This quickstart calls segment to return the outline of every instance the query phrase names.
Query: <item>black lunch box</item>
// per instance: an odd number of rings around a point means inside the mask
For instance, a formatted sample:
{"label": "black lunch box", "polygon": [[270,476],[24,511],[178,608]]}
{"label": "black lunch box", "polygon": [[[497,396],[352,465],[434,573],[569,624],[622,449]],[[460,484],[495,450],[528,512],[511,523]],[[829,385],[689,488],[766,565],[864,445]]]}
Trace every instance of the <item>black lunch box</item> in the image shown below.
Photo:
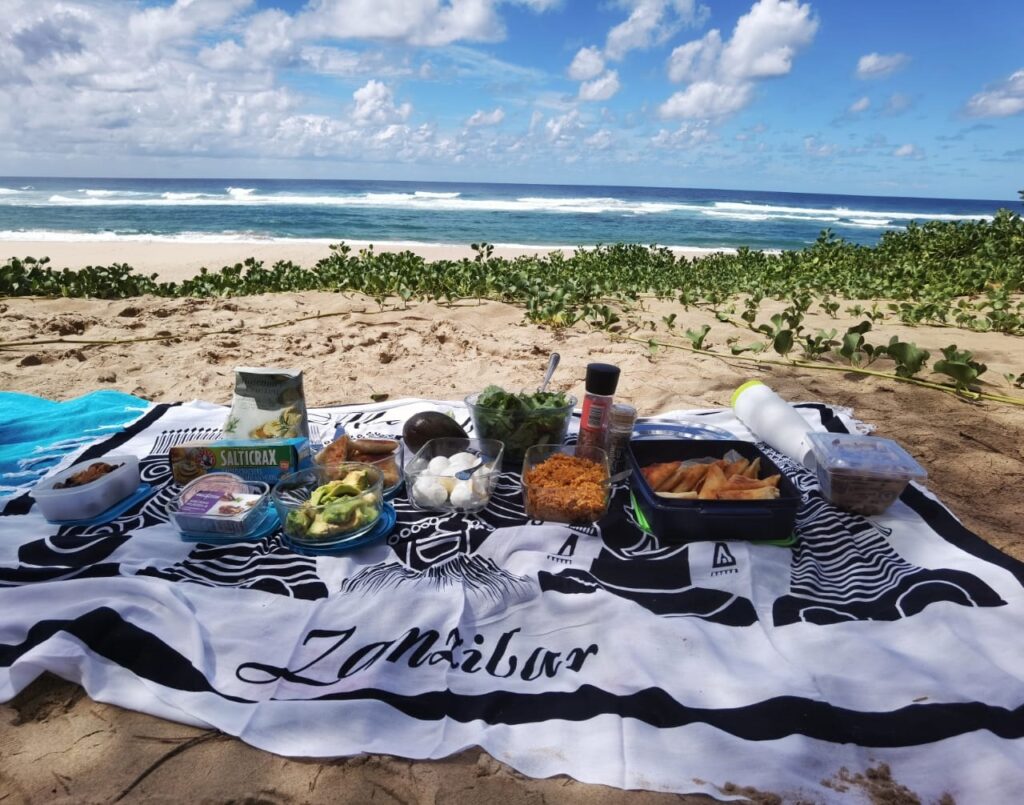
{"label": "black lunch box", "polygon": [[[629,443],[628,455],[633,471],[630,481],[635,500],[655,536],[665,543],[685,543],[697,541],[767,541],[786,540],[792,536],[797,512],[801,498],[793,483],[769,458],[750,442],[734,440],[668,440],[634,440]],[[722,458],[731,450],[750,460],[761,458],[759,477],[780,473],[779,498],[771,500],[733,501],[703,500],[677,500],[658,497],[641,473],[641,468],[657,463],[710,457],[716,459]]]}

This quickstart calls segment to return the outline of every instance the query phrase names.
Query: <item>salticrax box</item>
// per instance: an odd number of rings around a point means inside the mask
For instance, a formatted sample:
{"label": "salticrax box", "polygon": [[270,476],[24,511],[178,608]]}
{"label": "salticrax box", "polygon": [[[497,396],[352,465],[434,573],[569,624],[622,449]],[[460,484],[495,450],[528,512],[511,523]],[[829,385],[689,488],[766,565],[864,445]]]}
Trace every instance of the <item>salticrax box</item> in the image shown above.
{"label": "salticrax box", "polygon": [[185,443],[171,448],[169,452],[171,471],[176,483],[185,484],[208,472],[228,472],[249,481],[262,481],[272,485],[285,475],[311,465],[311,456],[309,442],[305,437],[284,439],[225,440]]}

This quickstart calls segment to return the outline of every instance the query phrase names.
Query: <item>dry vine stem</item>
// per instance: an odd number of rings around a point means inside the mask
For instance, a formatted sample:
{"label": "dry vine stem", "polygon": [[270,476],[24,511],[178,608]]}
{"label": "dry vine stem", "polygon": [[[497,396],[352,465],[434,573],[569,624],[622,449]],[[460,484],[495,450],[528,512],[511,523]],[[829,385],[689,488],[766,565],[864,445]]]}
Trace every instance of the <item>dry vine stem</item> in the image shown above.
{"label": "dry vine stem", "polygon": [[902,382],[951,394],[958,397],[974,400],[986,400],[1020,406],[1024,406],[1024,398],[1018,398],[984,392],[962,391],[952,387],[915,378],[909,378],[854,366],[841,366],[811,363],[797,360],[787,361],[738,355],[727,355],[710,350],[701,350],[688,345],[657,341],[653,339],[645,340],[627,335],[626,340],[634,341],[648,346],[652,345],[677,349],[729,361],[733,361],[803,368],[813,370],[848,372]]}

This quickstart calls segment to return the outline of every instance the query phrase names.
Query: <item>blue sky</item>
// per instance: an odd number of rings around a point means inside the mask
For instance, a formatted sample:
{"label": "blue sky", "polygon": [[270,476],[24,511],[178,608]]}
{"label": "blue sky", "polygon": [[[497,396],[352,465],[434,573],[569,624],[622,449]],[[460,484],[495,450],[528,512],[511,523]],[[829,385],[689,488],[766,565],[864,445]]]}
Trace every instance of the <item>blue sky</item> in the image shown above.
{"label": "blue sky", "polygon": [[4,0],[5,26],[0,35],[0,175],[352,178],[641,185],[1014,199],[1024,183],[1024,45],[1018,0],[901,2],[820,0],[266,0],[190,0],[139,2],[124,0]]}

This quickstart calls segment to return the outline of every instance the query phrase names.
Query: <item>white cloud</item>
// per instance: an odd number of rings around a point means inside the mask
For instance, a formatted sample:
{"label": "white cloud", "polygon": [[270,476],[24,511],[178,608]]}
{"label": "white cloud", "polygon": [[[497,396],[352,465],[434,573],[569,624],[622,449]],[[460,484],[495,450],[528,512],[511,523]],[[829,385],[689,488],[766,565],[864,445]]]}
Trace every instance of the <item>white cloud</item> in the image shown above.
{"label": "white cloud", "polygon": [[[537,84],[544,72],[508,63],[458,44],[456,40],[498,36],[502,28],[495,12],[505,0],[326,0],[306,3],[292,15],[278,9],[258,10],[252,0],[130,0],[0,0],[6,17],[0,35],[0,154],[34,166],[79,159],[85,164],[115,158],[122,164],[204,157],[271,159],[314,157],[360,161],[458,162],[470,157],[494,164],[501,135],[472,139],[441,133],[431,126],[413,123],[414,107],[404,98],[396,100],[392,77],[416,75],[500,86]],[[282,69],[301,77],[327,75],[360,79],[347,106],[325,113],[332,99],[304,95],[317,84],[305,81],[300,91],[282,83]],[[417,62],[415,50],[366,46],[342,49],[336,40],[347,38],[445,45],[430,64]],[[480,123],[504,113],[500,108],[474,116]],[[552,7],[552,2],[524,2],[534,11]],[[379,28],[372,27],[385,11],[392,15]],[[13,115],[9,110],[32,108],[33,115]],[[336,15],[353,12],[347,23]]]}
{"label": "white cloud", "polygon": [[446,5],[433,0],[319,0],[295,17],[296,30],[304,37],[311,39],[344,39],[361,38],[398,41],[415,45],[440,46],[459,41],[500,41],[505,35],[504,27],[495,10],[495,0],[451,0]]}
{"label": "white cloud", "polygon": [[385,83],[370,79],[365,85],[354,92],[355,107],[353,113],[354,119],[361,124],[371,123],[380,124],[387,124],[404,121],[411,115],[412,108],[409,103],[404,103],[399,106],[395,106],[393,92]]}
{"label": "white cloud", "polygon": [[571,79],[579,81],[586,81],[596,78],[604,70],[605,60],[597,47],[584,47],[578,51],[568,69],[568,74]]}
{"label": "white cloud", "polygon": [[837,145],[828,143],[823,143],[813,136],[806,136],[803,142],[805,153],[814,157],[825,158],[833,156],[837,153],[839,149]]}
{"label": "white cloud", "polygon": [[818,28],[818,21],[812,17],[810,4],[801,5],[793,0],[761,0],[753,5],[750,11],[739,19],[732,35],[722,52],[720,66],[725,75],[740,80],[782,76],[790,73],[795,52],[812,41]]}
{"label": "white cloud", "polygon": [[891,155],[901,158],[918,158],[923,155],[920,149],[915,144],[903,144],[896,148]]}
{"label": "white cloud", "polygon": [[677,83],[706,80],[710,79],[715,73],[722,48],[721,36],[719,30],[713,29],[700,39],[689,42],[674,49],[669,59],[668,73],[670,80]]}
{"label": "white cloud", "polygon": [[1005,80],[995,85],[988,87],[971,97],[967,103],[965,111],[969,115],[977,117],[1006,117],[1024,112],[1024,68],[1013,73]]}
{"label": "white cloud", "polygon": [[700,119],[721,119],[737,112],[753,101],[756,80],[789,74],[796,51],[813,41],[819,22],[812,16],[810,4],[801,4],[796,0],[757,0],[748,13],[739,18],[729,39],[723,43],[719,30],[709,31],[704,37],[676,48],[670,57],[668,71],[670,79],[677,82],[691,82],[685,89],[673,95],[658,108],[661,116]]}
{"label": "white cloud", "polygon": [[871,103],[869,96],[863,96],[848,107],[848,113],[857,114],[865,111],[870,107]]}
{"label": "white cloud", "polygon": [[911,108],[913,101],[909,96],[901,93],[894,93],[888,99],[883,110],[884,113],[890,115],[899,115]]}
{"label": "white cloud", "polygon": [[128,30],[135,43],[142,42],[151,47],[170,41],[186,39],[201,31],[222,25],[242,10],[251,5],[252,0],[177,0],[173,5],[152,7],[128,15]]}
{"label": "white cloud", "polygon": [[659,107],[659,113],[665,118],[717,119],[726,117],[737,112],[749,104],[753,96],[753,85],[749,83],[723,84],[709,81],[691,83],[685,90],[675,93]]}
{"label": "white cloud", "polygon": [[620,88],[617,70],[610,70],[600,77],[588,82],[583,83],[580,87],[579,92],[580,99],[586,101],[602,101],[607,100],[614,96]]}
{"label": "white cloud", "polygon": [[890,75],[904,66],[910,61],[910,57],[905,53],[883,54],[872,52],[861,57],[858,61],[856,72],[857,77],[861,79],[867,79],[882,78]]}
{"label": "white cloud", "polygon": [[614,136],[606,129],[600,129],[592,135],[588,137],[584,140],[584,145],[590,149],[600,151],[608,150],[614,143]]}
{"label": "white cloud", "polygon": [[536,12],[543,12],[557,7],[561,5],[564,0],[508,0],[513,3],[526,6]]}
{"label": "white cloud", "polygon": [[544,134],[548,142],[557,147],[562,148],[573,146],[584,127],[578,111],[574,109],[561,116],[547,120],[544,126]]}
{"label": "white cloud", "polygon": [[498,125],[504,120],[505,116],[504,110],[500,107],[498,107],[489,112],[478,110],[466,120],[466,125],[471,127],[492,126]]}
{"label": "white cloud", "polygon": [[701,26],[708,17],[709,9],[693,0],[623,0],[623,4],[630,8],[630,15],[626,20],[612,28],[606,36],[605,55],[612,60],[621,60],[631,50],[648,48],[666,41],[684,26]]}
{"label": "white cloud", "polygon": [[674,132],[662,128],[651,140],[651,144],[657,148],[687,150],[716,140],[716,135],[709,129],[706,121],[695,123],[682,123]]}

